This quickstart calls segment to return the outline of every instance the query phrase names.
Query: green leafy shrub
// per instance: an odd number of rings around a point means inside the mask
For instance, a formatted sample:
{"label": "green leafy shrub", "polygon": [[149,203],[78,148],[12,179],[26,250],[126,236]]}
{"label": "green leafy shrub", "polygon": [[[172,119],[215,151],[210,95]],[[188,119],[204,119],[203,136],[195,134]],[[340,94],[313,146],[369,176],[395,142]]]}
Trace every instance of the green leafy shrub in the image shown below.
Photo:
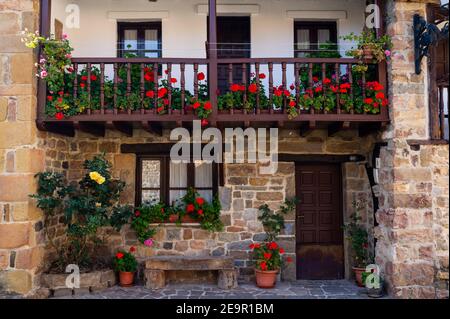
{"label": "green leafy shrub", "polygon": [[85,161],[84,166],[87,175],[76,185],[70,185],[61,174],[46,172],[37,174],[38,184],[38,192],[30,196],[36,199],[38,207],[43,210],[45,218],[44,222],[47,227],[52,216],[62,213],[65,226],[65,237],[63,241],[56,241],[52,235],[48,233],[48,228],[44,227],[49,244],[57,254],[57,259],[51,266],[51,271],[63,272],[68,264],[76,264],[86,269],[94,268],[99,260],[96,253],[97,249],[106,240],[99,235],[100,228],[110,226],[119,231],[132,214],[132,207],[119,204],[120,195],[126,183],[111,178],[110,165],[103,156],[98,156],[93,159]]}

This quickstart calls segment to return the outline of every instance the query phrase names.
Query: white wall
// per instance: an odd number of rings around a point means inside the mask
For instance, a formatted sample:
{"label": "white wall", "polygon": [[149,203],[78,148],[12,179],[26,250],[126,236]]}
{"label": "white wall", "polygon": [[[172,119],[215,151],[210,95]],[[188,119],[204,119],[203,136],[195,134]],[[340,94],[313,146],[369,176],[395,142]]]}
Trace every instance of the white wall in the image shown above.
{"label": "white wall", "polygon": [[[205,42],[207,38],[207,24],[206,15],[197,14],[197,4],[207,4],[206,0],[159,0],[155,2],[149,2],[145,0],[53,0],[52,17],[57,18],[64,22],[66,14],[64,10],[66,4],[70,3],[79,4],[81,24],[79,29],[71,29],[65,28],[64,32],[68,34],[75,50],[74,57],[116,57],[117,28],[117,20],[108,19],[108,11],[118,12],[136,11],[143,12],[156,12],[167,11],[169,17],[162,19],[162,33],[163,57],[182,57],[205,58]],[[359,33],[362,29],[364,21],[365,0],[237,0],[221,0],[218,4],[259,4],[260,12],[251,16],[251,23],[252,57],[293,57],[294,32],[293,27],[294,19],[287,16],[287,10],[312,10],[345,11],[348,19],[341,19],[337,21],[338,29],[338,36],[353,32]],[[342,53],[348,49],[348,45],[339,40]],[[156,14],[149,13],[148,19],[152,20]],[[276,77],[275,81],[282,80]],[[281,76],[280,72],[275,72]]]}

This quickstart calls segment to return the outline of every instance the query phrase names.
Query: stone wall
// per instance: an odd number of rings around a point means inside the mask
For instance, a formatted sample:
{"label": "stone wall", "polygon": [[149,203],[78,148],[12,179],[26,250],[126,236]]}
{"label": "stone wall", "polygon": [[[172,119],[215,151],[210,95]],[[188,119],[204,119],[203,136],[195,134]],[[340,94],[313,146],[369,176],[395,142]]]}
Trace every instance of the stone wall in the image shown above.
{"label": "stone wall", "polygon": [[377,243],[376,250],[376,261],[382,268],[384,278],[392,295],[398,298],[436,298],[448,297],[448,163],[448,145],[422,145],[411,140],[421,140],[423,144],[429,139],[428,120],[427,88],[428,84],[426,58],[423,63],[423,71],[419,76],[414,73],[414,44],[412,24],[415,12],[426,17],[426,1],[398,1],[388,1],[388,19],[387,33],[392,36],[394,45],[392,61],[389,67],[389,96],[392,107],[390,111],[391,124],[383,136],[389,145],[381,150],[380,191],[380,210],[376,213],[379,226],[376,230]]}
{"label": "stone wall", "polygon": [[31,291],[39,283],[36,274],[39,274],[44,248],[41,234],[42,226],[42,213],[36,209],[28,195],[35,192],[35,183],[34,174],[45,169],[45,154],[39,144],[39,134],[35,125],[36,113],[36,84],[33,68],[35,57],[33,51],[25,48],[21,41],[19,32],[25,28],[32,30],[36,28],[37,24],[38,1],[26,0],[8,0],[0,2],[0,290],[15,292],[25,294]]}
{"label": "stone wall", "polygon": [[[199,225],[187,224],[180,227],[168,224],[160,227],[155,239],[155,246],[149,249],[138,243],[135,233],[126,226],[120,234],[110,229],[103,230],[108,236],[108,246],[105,252],[111,255],[119,248],[137,246],[137,254],[141,259],[154,255],[232,255],[236,260],[236,265],[241,269],[241,280],[248,280],[253,274],[249,245],[254,241],[264,240],[264,233],[261,223],[257,221],[258,207],[267,202],[272,209],[277,209],[286,198],[295,197],[295,163],[280,163],[278,173],[268,176],[259,174],[258,166],[253,164],[236,164],[224,166],[224,186],[219,190],[223,207],[222,218],[225,225],[224,232],[213,234],[200,229]],[[123,144],[150,143],[167,143],[169,134],[165,131],[163,136],[152,135],[142,130],[135,130],[132,137],[128,137],[116,131],[107,130],[105,138],[99,138],[79,131],[74,138],[65,138],[49,135],[45,142],[47,168],[54,170],[63,169],[69,180],[74,181],[80,179],[85,173],[82,167],[84,161],[104,152],[107,158],[112,164],[113,177],[123,179],[127,184],[122,200],[125,203],[134,204],[136,158],[135,154],[121,154],[120,149]],[[344,131],[333,137],[328,137],[326,130],[317,130],[307,137],[301,137],[296,130],[281,130],[279,145],[280,153],[301,154],[361,154],[367,157],[373,147],[374,137],[359,138],[356,131]],[[362,213],[370,233],[373,226],[373,209],[369,183],[364,163],[348,163],[343,165],[344,212],[345,220],[353,211],[352,204],[353,200],[364,200],[367,207]],[[286,228],[280,238],[280,243],[287,251],[287,256],[295,257],[295,215],[286,217]],[[295,263],[287,265],[282,274],[283,278],[289,280],[295,279]],[[346,248],[346,263],[348,270],[351,264],[351,254],[347,243]],[[348,272],[346,277],[350,277],[352,273]]]}

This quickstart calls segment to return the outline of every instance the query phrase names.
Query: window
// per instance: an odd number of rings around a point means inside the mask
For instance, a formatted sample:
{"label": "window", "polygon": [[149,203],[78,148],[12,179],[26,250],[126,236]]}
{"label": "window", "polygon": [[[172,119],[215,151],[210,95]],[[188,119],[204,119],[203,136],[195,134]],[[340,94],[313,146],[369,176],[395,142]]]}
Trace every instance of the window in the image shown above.
{"label": "window", "polygon": [[194,187],[205,200],[212,201],[213,197],[217,192],[218,179],[217,174],[218,164],[209,164],[204,162],[188,163],[190,164],[182,163],[176,164],[171,161],[169,156],[148,156],[142,155],[138,156],[137,171],[137,193],[136,204],[163,202],[169,205],[177,201],[184,196],[190,187]]}
{"label": "window", "polygon": [[[308,22],[296,21],[294,24],[294,49],[295,57],[307,57],[324,49],[322,45],[329,43],[337,44],[337,29],[336,22]],[[334,49],[337,49],[336,45]]]}
{"label": "window", "polygon": [[118,57],[124,57],[128,54],[132,54],[141,57],[160,58],[162,50],[161,35],[161,22],[146,22],[144,23],[118,22]]}

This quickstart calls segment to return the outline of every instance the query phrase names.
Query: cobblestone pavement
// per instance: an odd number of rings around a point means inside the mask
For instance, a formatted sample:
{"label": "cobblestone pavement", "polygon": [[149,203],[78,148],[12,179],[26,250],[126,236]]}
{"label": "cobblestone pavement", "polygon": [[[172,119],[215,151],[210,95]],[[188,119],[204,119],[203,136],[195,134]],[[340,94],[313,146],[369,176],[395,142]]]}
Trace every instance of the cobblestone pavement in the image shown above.
{"label": "cobblestone pavement", "polygon": [[216,285],[180,284],[170,284],[164,289],[153,291],[149,290],[142,286],[137,286],[130,288],[123,288],[116,286],[99,293],[58,298],[65,299],[69,298],[76,299],[367,299],[368,297],[365,293],[365,289],[359,288],[352,282],[344,280],[336,280],[334,281],[300,281],[289,283],[286,282],[278,283],[275,289],[266,290],[257,288],[254,284],[240,284],[238,289],[229,291],[219,290]]}

